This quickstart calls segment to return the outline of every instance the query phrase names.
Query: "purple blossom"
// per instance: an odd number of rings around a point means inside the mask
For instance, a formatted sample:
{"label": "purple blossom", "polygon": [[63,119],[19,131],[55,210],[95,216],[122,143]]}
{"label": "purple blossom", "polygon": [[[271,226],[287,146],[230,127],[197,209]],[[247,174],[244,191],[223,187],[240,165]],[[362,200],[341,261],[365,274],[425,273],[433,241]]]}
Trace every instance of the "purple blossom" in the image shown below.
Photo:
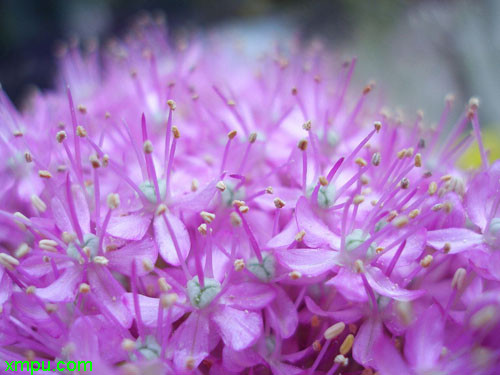
{"label": "purple blossom", "polygon": [[[254,60],[223,42],[194,40],[172,43],[152,20],[106,48],[83,51],[72,45],[60,51],[60,88],[33,95],[29,108],[20,113],[0,92],[1,177],[0,202],[0,356],[6,360],[91,360],[96,374],[374,374],[389,375],[466,374],[495,375],[500,369],[500,161],[489,164],[480,136],[477,99],[472,98],[450,133],[445,132],[453,100],[448,96],[438,125],[432,130],[420,115],[408,119],[381,106],[371,83],[358,92],[351,85],[356,59],[343,63],[335,73],[336,59],[320,46],[291,46],[286,53],[276,50]],[[479,143],[483,165],[476,172],[456,168],[457,160],[474,139]],[[470,122],[474,133],[465,133]]]}

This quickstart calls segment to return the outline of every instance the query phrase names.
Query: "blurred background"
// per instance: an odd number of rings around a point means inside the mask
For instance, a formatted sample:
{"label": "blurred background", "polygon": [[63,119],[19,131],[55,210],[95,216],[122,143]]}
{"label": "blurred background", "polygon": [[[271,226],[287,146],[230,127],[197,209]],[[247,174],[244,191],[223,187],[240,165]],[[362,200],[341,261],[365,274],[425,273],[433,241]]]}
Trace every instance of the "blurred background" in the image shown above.
{"label": "blurred background", "polygon": [[319,37],[331,48],[348,57],[355,55],[360,58],[355,77],[361,85],[371,79],[375,80],[393,108],[401,108],[409,115],[422,108],[428,121],[437,121],[444,104],[444,96],[450,92],[456,95],[456,112],[462,111],[469,97],[476,96],[481,100],[480,116],[483,124],[497,135],[500,131],[500,0],[412,0],[379,0],[375,1],[353,0],[162,0],[0,0],[0,84],[18,106],[31,84],[43,89],[50,88],[55,74],[56,62],[54,51],[57,42],[77,35],[82,40],[94,38],[104,41],[111,36],[123,34],[141,10],[164,11],[170,30],[217,30],[238,35],[258,46],[272,39],[298,33],[305,40]]}

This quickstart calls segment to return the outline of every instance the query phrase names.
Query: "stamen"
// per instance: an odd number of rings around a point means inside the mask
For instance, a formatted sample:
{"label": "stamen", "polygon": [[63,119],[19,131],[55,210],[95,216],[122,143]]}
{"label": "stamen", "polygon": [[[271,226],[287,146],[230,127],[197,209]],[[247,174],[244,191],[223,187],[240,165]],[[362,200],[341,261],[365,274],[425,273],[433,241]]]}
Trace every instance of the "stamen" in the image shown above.
{"label": "stamen", "polygon": [[70,109],[73,132],[74,144],[76,164],[76,171],[78,176],[81,181],[83,180],[82,171],[81,155],[80,142],[77,129],[77,122],[75,109],[74,105],[73,100],[69,86],[67,86],[67,95]]}
{"label": "stamen", "polygon": [[344,330],[345,328],[345,323],[343,322],[339,322],[329,327],[324,333],[324,338],[327,340],[332,340],[339,336]]}
{"label": "stamen", "polygon": [[0,253],[0,264],[4,266],[6,268],[11,271],[20,264],[18,260],[10,255],[6,253]]}
{"label": "stamen", "polygon": [[177,127],[173,126],[172,129],[173,138],[169,157],[167,170],[166,175],[166,180],[167,196],[170,196],[170,177],[172,172],[172,168],[173,164],[177,141],[180,137],[180,133]]}
{"label": "stamen", "polygon": [[75,230],[78,238],[80,241],[80,243],[83,243],[83,235],[78,219],[73,199],[73,197],[71,185],[69,174],[67,174],[66,179],[66,196],[68,203],[70,214],[70,219]]}
{"label": "stamen", "polygon": [[220,171],[221,174],[224,170],[224,169],[228,155],[231,142],[236,136],[237,135],[237,131],[235,130],[231,130],[227,135],[228,139],[224,150]]}
{"label": "stamen", "polygon": [[31,197],[31,202],[34,208],[35,208],[40,212],[42,213],[46,211],[47,207],[47,206],[43,200],[37,195],[33,194]]}
{"label": "stamen", "polygon": [[243,270],[245,267],[245,263],[243,259],[236,259],[234,262],[234,270],[238,272]]}
{"label": "stamen", "polygon": [[249,142],[246,148],[245,152],[238,170],[237,174],[242,174],[243,171],[252,145],[254,144],[257,138],[257,133],[250,133],[249,138]]}
{"label": "stamen", "polygon": [[[404,240],[398,248],[391,261],[385,273],[387,277],[390,277],[394,269],[396,264],[400,257],[404,248],[406,245],[406,240]],[[377,251],[375,252],[379,253],[384,250],[383,249],[381,251]]]}
{"label": "stamen", "polygon": [[340,347],[339,351],[341,355],[345,356],[351,349],[353,345],[354,341],[354,336],[353,334],[349,334],[344,340]]}
{"label": "stamen", "polygon": [[173,244],[178,258],[182,268],[185,275],[188,280],[192,278],[190,273],[188,269],[184,258],[180,250],[180,248],[174,231],[168,218],[165,213],[162,213],[162,217],[167,227],[169,233],[172,239]]}
{"label": "stamen", "polygon": [[458,290],[456,291],[460,291],[464,288],[465,280],[467,275],[467,271],[463,268],[458,268],[455,272],[452,281],[451,286],[452,288]]}
{"label": "stamen", "polygon": [[146,165],[147,170],[150,177],[153,183],[156,195],[156,204],[161,200],[160,190],[155,169],[153,160],[152,158],[153,146],[150,140],[148,140],[147,128],[146,123],[145,115],[146,114],[142,113],[141,120],[141,125],[144,145],[143,143],[143,150],[145,155]]}

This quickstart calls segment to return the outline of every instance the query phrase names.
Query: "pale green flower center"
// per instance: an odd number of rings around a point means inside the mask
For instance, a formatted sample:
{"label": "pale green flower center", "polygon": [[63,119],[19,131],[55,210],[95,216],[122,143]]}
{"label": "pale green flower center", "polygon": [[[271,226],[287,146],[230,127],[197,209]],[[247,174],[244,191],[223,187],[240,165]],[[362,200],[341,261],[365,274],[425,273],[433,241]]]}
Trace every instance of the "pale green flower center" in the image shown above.
{"label": "pale green flower center", "polygon": [[187,293],[191,303],[193,306],[201,309],[209,305],[213,300],[217,296],[221,290],[221,284],[217,280],[210,278],[204,278],[204,285],[202,288],[199,282],[198,276],[196,276],[188,282],[187,285]]}

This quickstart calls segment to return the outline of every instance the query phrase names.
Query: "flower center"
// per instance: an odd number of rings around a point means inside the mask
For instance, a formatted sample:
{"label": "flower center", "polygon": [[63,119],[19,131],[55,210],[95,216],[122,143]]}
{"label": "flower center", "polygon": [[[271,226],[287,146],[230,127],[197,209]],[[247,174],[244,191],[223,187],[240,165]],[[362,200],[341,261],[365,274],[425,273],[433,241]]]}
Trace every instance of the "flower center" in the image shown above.
{"label": "flower center", "polygon": [[260,280],[264,282],[268,282],[274,278],[276,269],[276,262],[274,256],[266,252],[262,252],[262,262],[259,262],[257,258],[253,257],[248,261],[247,265],[247,269],[253,274]]}
{"label": "flower center", "polygon": [[[143,192],[147,199],[150,203],[154,204],[159,203],[157,199],[154,184],[150,181],[149,180],[142,182],[139,186],[140,190]],[[160,201],[164,200],[166,196],[166,183],[164,179],[159,179],[158,181],[158,185],[160,192]]]}
{"label": "flower center", "polygon": [[[82,245],[78,239],[74,240],[82,249],[86,253],[91,260],[98,254],[99,246],[99,239],[95,234],[88,233],[83,236],[83,243]],[[80,253],[73,242],[68,245],[67,250],[67,255],[77,260],[81,259]]]}
{"label": "flower center", "polygon": [[488,231],[486,234],[486,242],[493,246],[500,246],[500,217],[497,217],[492,219],[489,225]]}
{"label": "flower center", "polygon": [[236,190],[235,189],[236,185],[232,182],[228,181],[223,183],[225,183],[225,189],[222,193],[221,191],[221,196],[223,204],[227,207],[232,207],[232,202],[235,200],[244,200],[245,196],[245,190],[243,186]]}
{"label": "flower center", "polygon": [[221,290],[221,284],[217,280],[210,278],[204,278],[204,287],[201,287],[199,280],[197,275],[194,278],[187,282],[187,293],[189,298],[192,305],[200,309],[208,306]]}
{"label": "flower center", "polygon": [[[351,253],[363,244],[367,240],[369,239],[369,234],[365,233],[360,229],[354,229],[350,234],[346,236],[345,243],[345,248],[347,252]],[[373,257],[375,253],[375,249],[378,248],[376,244],[372,242],[368,248],[366,256],[369,258]]]}
{"label": "flower center", "polygon": [[[161,346],[157,342],[153,335],[147,335],[143,343],[140,336],[136,342],[136,347],[139,352],[148,360],[152,360],[158,358],[161,352]],[[138,360],[134,354],[132,356],[132,360]]]}
{"label": "flower center", "polygon": [[[336,189],[334,184],[332,182],[326,186],[321,186],[318,191],[317,202],[318,206],[322,208],[326,209],[330,207],[334,204],[336,197]],[[314,190],[315,186],[311,184],[308,188],[306,193],[308,198],[310,198]]]}

